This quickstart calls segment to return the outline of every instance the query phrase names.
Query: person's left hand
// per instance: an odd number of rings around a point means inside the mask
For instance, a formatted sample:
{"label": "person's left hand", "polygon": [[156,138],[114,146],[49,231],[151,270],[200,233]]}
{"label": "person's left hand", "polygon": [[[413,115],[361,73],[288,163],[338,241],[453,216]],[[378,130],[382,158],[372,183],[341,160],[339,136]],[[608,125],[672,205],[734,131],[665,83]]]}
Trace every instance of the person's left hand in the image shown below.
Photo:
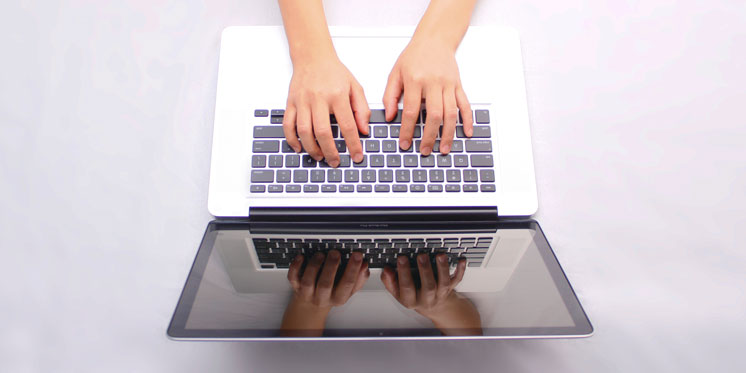
{"label": "person's left hand", "polygon": [[383,99],[387,120],[392,121],[397,113],[397,105],[403,90],[403,105],[399,143],[400,148],[407,149],[411,146],[416,122],[420,114],[421,102],[424,98],[427,115],[420,148],[421,155],[428,156],[432,151],[442,122],[443,126],[439,148],[440,153],[445,154],[449,153],[451,148],[460,110],[462,114],[465,135],[471,138],[473,122],[470,104],[462,87],[454,50],[444,43],[434,39],[427,39],[414,37],[397,60],[389,76]]}
{"label": "person's left hand", "polygon": [[289,268],[287,277],[294,292],[294,296],[297,300],[317,307],[324,308],[343,305],[356,292],[362,287],[369,277],[370,273],[367,262],[364,262],[362,253],[356,252],[352,253],[342,276],[338,284],[334,284],[336,274],[341,261],[341,253],[336,250],[331,250],[324,261],[324,254],[318,251],[308,263],[301,277],[300,272],[304,258],[300,255],[296,256]]}

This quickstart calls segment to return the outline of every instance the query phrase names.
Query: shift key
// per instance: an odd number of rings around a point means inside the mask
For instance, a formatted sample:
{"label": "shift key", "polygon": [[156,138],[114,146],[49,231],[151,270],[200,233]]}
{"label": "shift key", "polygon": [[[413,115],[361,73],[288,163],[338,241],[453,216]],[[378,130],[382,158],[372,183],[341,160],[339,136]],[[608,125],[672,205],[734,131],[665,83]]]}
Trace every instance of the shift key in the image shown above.
{"label": "shift key", "polygon": [[470,156],[471,163],[471,167],[493,167],[494,165],[493,160],[493,156],[490,154],[484,154],[486,155],[479,154],[475,154]]}
{"label": "shift key", "polygon": [[274,181],[274,170],[251,170],[251,183],[270,183]]}
{"label": "shift key", "polygon": [[277,140],[255,140],[253,143],[253,153],[275,153],[279,152],[279,148],[280,142]]}

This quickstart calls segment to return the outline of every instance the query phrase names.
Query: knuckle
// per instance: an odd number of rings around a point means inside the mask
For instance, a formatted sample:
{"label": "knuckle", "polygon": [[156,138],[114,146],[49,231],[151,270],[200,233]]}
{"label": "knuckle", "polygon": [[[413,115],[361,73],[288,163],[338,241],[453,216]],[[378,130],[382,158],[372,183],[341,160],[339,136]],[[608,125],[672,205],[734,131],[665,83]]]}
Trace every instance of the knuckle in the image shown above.
{"label": "knuckle", "polygon": [[419,114],[419,110],[411,108],[404,108],[402,112],[402,116],[408,118],[417,118],[415,117]]}
{"label": "knuckle", "polygon": [[300,125],[302,126],[298,126],[297,131],[299,136],[304,137],[310,136],[314,133],[313,132],[310,126],[306,125]]}

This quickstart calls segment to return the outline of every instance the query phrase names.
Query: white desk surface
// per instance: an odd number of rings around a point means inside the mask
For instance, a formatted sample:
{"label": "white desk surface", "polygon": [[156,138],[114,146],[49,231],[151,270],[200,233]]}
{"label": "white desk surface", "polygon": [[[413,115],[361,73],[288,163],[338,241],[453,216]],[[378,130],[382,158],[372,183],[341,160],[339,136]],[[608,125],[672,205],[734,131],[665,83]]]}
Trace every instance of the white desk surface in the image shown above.
{"label": "white desk surface", "polygon": [[[472,24],[504,23],[518,28],[522,37],[540,204],[539,220],[597,330],[594,337],[578,340],[406,343],[189,343],[168,341],[165,331],[207,221],[206,196],[220,31],[227,25],[281,24],[275,1],[66,1],[5,2],[0,7],[0,241],[2,252],[0,291],[0,371],[281,371],[402,370],[426,371],[745,371],[742,349],[746,342],[746,252],[741,234],[746,216],[746,6],[743,1],[635,1],[631,2],[567,1],[481,1]],[[400,25],[416,23],[427,1],[348,1],[326,1],[330,25]]]}

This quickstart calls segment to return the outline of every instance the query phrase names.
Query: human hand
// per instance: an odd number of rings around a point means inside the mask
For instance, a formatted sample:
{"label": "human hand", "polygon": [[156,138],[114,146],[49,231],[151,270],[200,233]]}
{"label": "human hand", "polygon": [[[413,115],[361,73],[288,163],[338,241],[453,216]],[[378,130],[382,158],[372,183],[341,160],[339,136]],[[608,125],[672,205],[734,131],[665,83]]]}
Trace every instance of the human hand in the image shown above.
{"label": "human hand", "polygon": [[445,334],[452,335],[481,334],[481,319],[475,307],[469,300],[453,290],[463,278],[466,267],[466,260],[459,260],[454,274],[450,275],[448,260],[445,254],[436,255],[437,282],[427,254],[418,254],[417,263],[421,285],[420,289],[416,289],[410,268],[409,259],[405,256],[400,256],[397,260],[397,274],[389,267],[384,268],[381,275],[381,280],[388,292],[406,308],[412,309],[431,320],[438,329]]}
{"label": "human hand", "polygon": [[455,49],[438,40],[416,35],[400,55],[389,76],[383,99],[387,120],[393,120],[397,113],[397,104],[403,92],[403,105],[399,143],[400,148],[407,149],[411,146],[416,122],[420,114],[421,102],[424,98],[427,115],[420,148],[421,154],[425,156],[431,153],[442,122],[443,125],[439,149],[442,154],[450,153],[460,108],[465,135],[471,138],[473,131],[473,121],[470,104],[462,87],[455,55]]}
{"label": "human hand", "polygon": [[335,55],[329,55],[308,57],[300,61],[294,59],[293,74],[290,84],[283,124],[284,133],[290,147],[299,152],[304,148],[315,160],[320,161],[324,158],[331,167],[337,167],[340,163],[340,157],[332,133],[330,122],[330,114],[334,114],[353,162],[362,162],[363,153],[358,131],[364,134],[369,134],[368,122],[370,117],[370,111],[362,88],[350,72]]}
{"label": "human hand", "polygon": [[297,330],[307,330],[302,335],[319,335],[323,330],[327,314],[333,306],[343,305],[352,295],[361,289],[370,275],[367,262],[364,262],[362,254],[358,252],[352,253],[340,280],[335,286],[334,282],[341,260],[341,256],[338,250],[331,250],[325,258],[324,254],[318,252],[311,258],[301,276],[301,270],[304,259],[301,255],[296,256],[289,268],[287,277],[293,291],[293,295],[284,315],[281,328],[286,331],[291,330],[293,335],[299,335]]}

